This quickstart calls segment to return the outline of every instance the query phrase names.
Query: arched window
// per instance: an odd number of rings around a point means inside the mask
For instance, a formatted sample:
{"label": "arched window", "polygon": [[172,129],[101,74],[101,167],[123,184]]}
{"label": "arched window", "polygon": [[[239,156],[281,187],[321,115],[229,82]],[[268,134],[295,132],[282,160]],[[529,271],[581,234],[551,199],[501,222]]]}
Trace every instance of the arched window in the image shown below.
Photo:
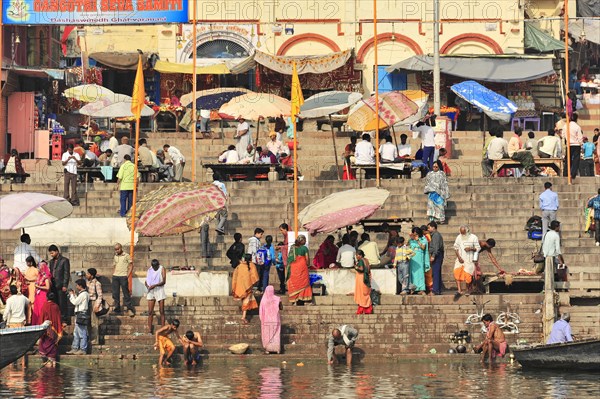
{"label": "arched window", "polygon": [[[216,58],[220,59],[235,58],[241,58],[248,57],[249,55],[248,51],[243,47],[241,45],[229,40],[219,39],[209,41],[202,44],[197,48],[197,58]],[[192,53],[188,58],[192,58]]]}

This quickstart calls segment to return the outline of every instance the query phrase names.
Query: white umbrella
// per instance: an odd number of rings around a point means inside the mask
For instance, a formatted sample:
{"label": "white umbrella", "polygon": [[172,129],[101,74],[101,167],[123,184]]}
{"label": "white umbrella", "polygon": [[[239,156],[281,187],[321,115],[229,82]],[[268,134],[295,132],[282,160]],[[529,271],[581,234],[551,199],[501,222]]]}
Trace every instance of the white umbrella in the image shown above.
{"label": "white umbrella", "polygon": [[301,111],[300,116],[304,118],[318,118],[330,115],[338,112],[353,105],[362,99],[362,94],[357,92],[335,91],[319,93],[305,100],[304,104],[301,107]]}
{"label": "white umbrella", "polygon": [[264,93],[252,93],[237,97],[220,107],[219,113],[226,114],[235,117],[243,117],[247,120],[259,120],[260,117],[277,117],[281,115],[289,116],[291,112],[291,102],[284,98],[272,94]]}
{"label": "white umbrella", "polygon": [[[122,101],[110,104],[106,106],[101,106],[103,105],[102,101],[89,104],[81,108],[79,112],[84,115],[97,118],[110,118],[129,117],[134,116],[131,110],[132,103],[130,97],[128,101]],[[145,105],[143,106],[141,116],[150,116],[154,115],[153,109]]]}
{"label": "white umbrella", "polygon": [[4,196],[0,198],[0,230],[16,230],[29,227],[37,226],[57,221],[70,215],[73,210],[73,206],[66,200],[62,198],[46,194],[38,193],[24,192]]}
{"label": "white umbrella", "polygon": [[70,88],[64,91],[63,95],[68,98],[72,98],[80,101],[87,102],[93,102],[101,100],[106,98],[110,100],[115,98],[116,94],[112,91],[102,86],[94,84],[85,84]]}

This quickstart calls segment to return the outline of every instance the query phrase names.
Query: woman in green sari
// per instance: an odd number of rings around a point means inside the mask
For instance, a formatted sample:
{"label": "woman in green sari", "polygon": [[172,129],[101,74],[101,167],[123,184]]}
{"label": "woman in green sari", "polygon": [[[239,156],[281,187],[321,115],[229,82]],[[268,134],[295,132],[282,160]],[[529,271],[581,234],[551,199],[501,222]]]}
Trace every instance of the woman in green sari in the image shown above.
{"label": "woman in green sari", "polygon": [[410,283],[411,293],[418,293],[421,295],[426,295],[425,272],[430,269],[430,260],[428,246],[428,242],[422,231],[419,227],[413,227],[411,231],[409,245],[411,249],[415,254],[410,260],[409,266],[410,274]]}

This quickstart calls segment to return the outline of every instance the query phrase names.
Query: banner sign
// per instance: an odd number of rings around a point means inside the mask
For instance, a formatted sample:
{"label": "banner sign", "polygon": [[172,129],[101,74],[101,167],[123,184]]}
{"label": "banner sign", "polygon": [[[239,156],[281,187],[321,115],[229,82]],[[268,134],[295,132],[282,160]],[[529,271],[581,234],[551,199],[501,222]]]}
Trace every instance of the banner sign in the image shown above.
{"label": "banner sign", "polygon": [[184,23],[188,23],[188,0],[2,0],[2,13],[3,23],[9,25],[106,25]]}

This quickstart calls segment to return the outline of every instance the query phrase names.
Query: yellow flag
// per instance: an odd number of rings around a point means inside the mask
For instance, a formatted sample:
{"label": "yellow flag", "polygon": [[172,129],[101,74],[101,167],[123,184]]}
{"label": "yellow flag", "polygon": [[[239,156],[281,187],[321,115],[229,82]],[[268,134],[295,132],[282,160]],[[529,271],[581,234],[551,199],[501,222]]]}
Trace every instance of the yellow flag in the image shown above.
{"label": "yellow flag", "polygon": [[296,62],[293,62],[293,70],[291,88],[291,115],[292,123],[295,124],[296,122],[296,115],[300,113],[300,109],[304,102],[304,100],[297,71]]}
{"label": "yellow flag", "polygon": [[139,54],[139,58],[135,80],[133,88],[132,100],[131,111],[134,115],[137,120],[141,117],[141,113],[145,103],[145,94],[144,81],[142,61],[142,56],[143,55]]}

